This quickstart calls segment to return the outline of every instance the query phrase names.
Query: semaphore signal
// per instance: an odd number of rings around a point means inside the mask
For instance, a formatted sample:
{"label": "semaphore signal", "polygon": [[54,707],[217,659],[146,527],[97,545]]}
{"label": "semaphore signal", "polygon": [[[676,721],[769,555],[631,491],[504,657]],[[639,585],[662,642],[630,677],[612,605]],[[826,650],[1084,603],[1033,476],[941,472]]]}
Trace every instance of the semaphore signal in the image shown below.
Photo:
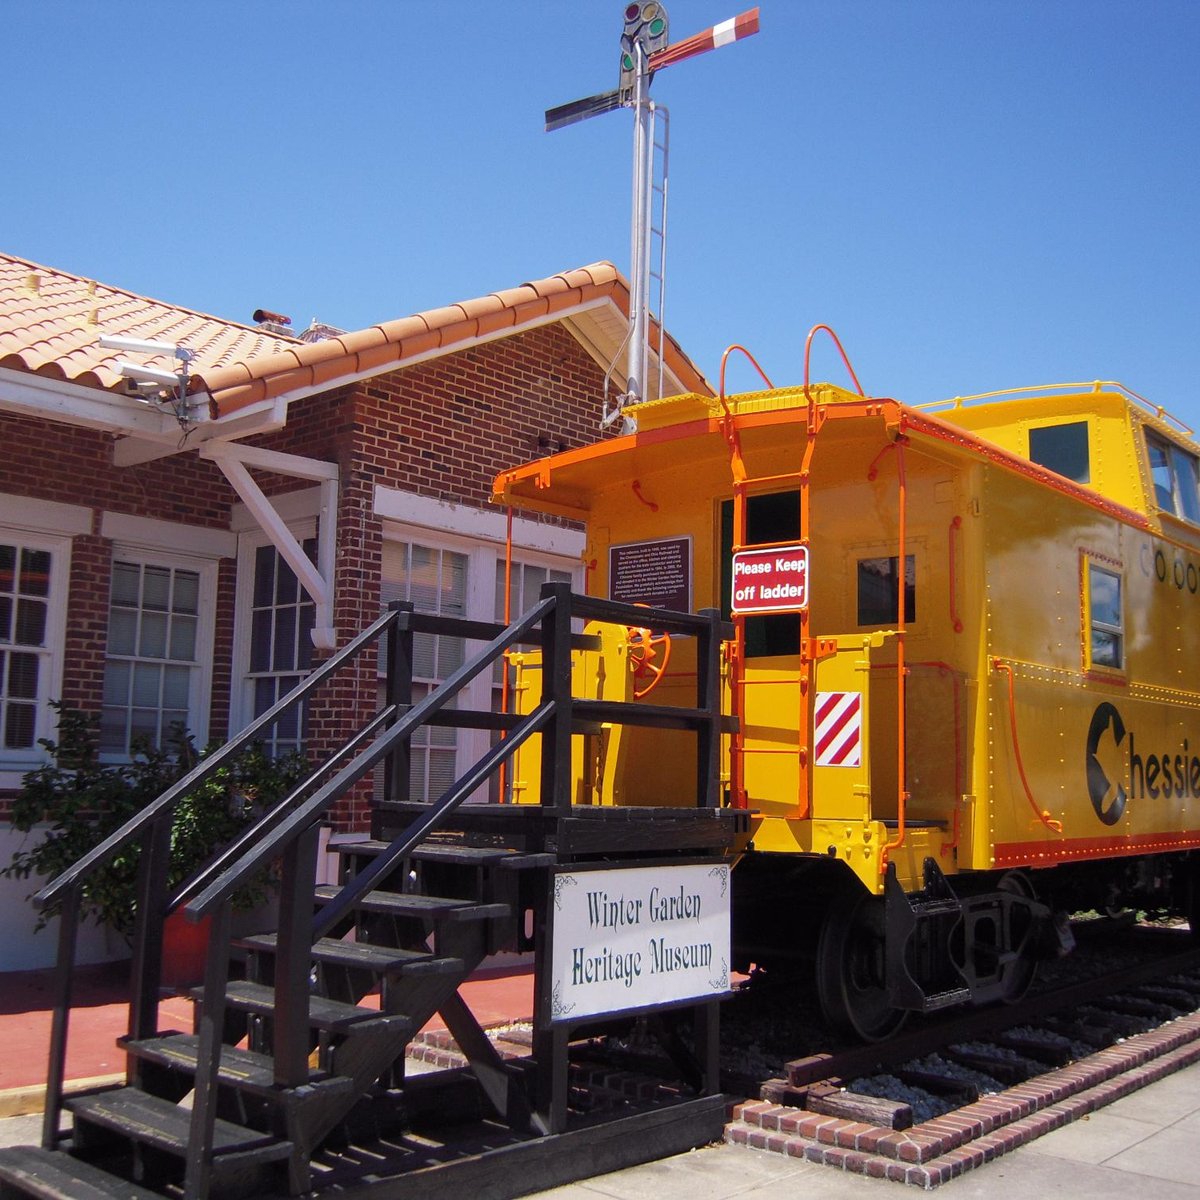
{"label": "semaphore signal", "polygon": [[[649,357],[650,295],[652,277],[658,279],[659,362],[659,395],[662,389],[663,334],[665,281],[666,216],[669,113],[649,99],[649,88],[655,71],[750,36],[759,31],[759,11],[757,7],[669,46],[668,11],[658,0],[626,4],[621,44],[618,88],[567,103],[545,112],[546,131],[552,131],[621,107],[632,108],[635,113],[630,271],[630,328],[626,340],[627,355],[626,388],[610,409],[606,388],[613,368],[606,374],[603,428],[620,418],[625,432],[637,427],[623,409],[645,399]],[[659,250],[658,270],[651,270],[651,245],[657,235]],[[656,134],[657,117],[663,117],[661,141]],[[655,201],[658,205],[658,220],[655,224]]]}

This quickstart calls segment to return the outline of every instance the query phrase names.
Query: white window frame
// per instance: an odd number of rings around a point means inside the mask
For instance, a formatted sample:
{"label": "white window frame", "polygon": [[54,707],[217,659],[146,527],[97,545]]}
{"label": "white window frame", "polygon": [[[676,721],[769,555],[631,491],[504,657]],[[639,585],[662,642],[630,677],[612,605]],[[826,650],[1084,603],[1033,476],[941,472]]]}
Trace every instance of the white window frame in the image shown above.
{"label": "white window frame", "polygon": [[70,586],[72,539],[6,524],[0,527],[0,541],[26,549],[48,552],[51,556],[51,575],[46,617],[45,646],[41,648],[12,646],[18,652],[35,652],[40,658],[38,694],[36,698],[34,746],[15,750],[5,749],[0,739],[0,787],[13,789],[21,787],[23,774],[48,762],[48,753],[38,744],[40,739],[57,737],[57,723],[49,701],[61,699],[65,653],[66,619]]}
{"label": "white window frame", "polygon": [[[113,546],[109,570],[110,581],[117,562],[127,562],[143,567],[162,567],[195,572],[198,576],[198,606],[196,636],[196,660],[189,685],[187,728],[198,748],[203,748],[208,741],[212,693],[212,673],[215,644],[215,623],[219,562],[215,559],[180,553],[168,553],[143,545],[133,545],[116,542]],[[128,756],[109,752],[100,756],[104,762],[128,762]],[[140,656],[121,655],[120,659],[137,662]],[[105,667],[108,660],[107,632],[106,628]]]}
{"label": "white window frame", "polygon": [[[467,555],[466,617],[471,620],[494,622],[496,563],[503,563],[506,552],[505,542],[483,537],[479,514],[493,519],[487,532],[496,530],[495,518],[499,517],[499,533],[503,539],[505,521],[502,515],[439,502],[428,502],[424,497],[413,497],[415,508],[423,515],[429,504],[436,504],[436,516],[447,524],[455,524],[455,514],[477,536],[468,536],[427,525],[384,520],[383,540],[417,544],[436,550],[456,552]],[[514,537],[513,560],[570,573],[573,589],[579,590],[584,568],[579,556],[553,553],[539,548],[518,544]],[[460,729],[457,743],[456,770],[459,776],[488,752],[491,733],[487,730]],[[493,687],[491,671],[484,671],[475,677],[463,691],[462,707],[485,710],[491,706]],[[570,532],[557,527],[521,522],[537,531],[550,534],[545,540],[553,545],[571,545],[560,536]],[[467,645],[467,656],[478,650],[480,644],[472,642]],[[486,798],[487,789],[485,785],[472,798]]]}

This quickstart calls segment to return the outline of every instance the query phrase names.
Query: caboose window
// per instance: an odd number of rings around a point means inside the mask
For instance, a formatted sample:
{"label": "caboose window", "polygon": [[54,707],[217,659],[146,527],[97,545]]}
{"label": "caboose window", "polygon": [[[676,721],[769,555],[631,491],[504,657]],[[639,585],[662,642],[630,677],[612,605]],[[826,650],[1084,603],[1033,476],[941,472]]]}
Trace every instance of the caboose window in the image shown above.
{"label": "caboose window", "polygon": [[[858,626],[871,626],[895,624],[899,618],[898,556],[859,559],[857,572]],[[905,624],[912,623],[917,617],[915,582],[915,556],[907,554],[905,572]]]}
{"label": "caboose window", "polygon": [[1086,422],[1072,422],[1029,429],[1029,456],[1032,461],[1078,483],[1088,483],[1090,479],[1090,467],[1088,441],[1088,427]]}
{"label": "caboose window", "polygon": [[1119,670],[1124,666],[1124,641],[1122,595],[1122,582],[1119,574],[1090,562],[1087,567],[1090,666]]}
{"label": "caboose window", "polygon": [[1196,457],[1180,447],[1161,438],[1147,430],[1146,436],[1155,501],[1161,509],[1196,524],[1200,524],[1200,474]]}
{"label": "caboose window", "polygon": [[[801,536],[798,491],[788,491],[747,497],[746,522],[746,545],[780,544],[797,540]],[[750,658],[799,654],[800,624],[797,616],[790,614],[749,616],[745,620],[746,655]],[[721,609],[726,618],[730,617],[733,532],[733,503],[730,499],[721,504]]]}

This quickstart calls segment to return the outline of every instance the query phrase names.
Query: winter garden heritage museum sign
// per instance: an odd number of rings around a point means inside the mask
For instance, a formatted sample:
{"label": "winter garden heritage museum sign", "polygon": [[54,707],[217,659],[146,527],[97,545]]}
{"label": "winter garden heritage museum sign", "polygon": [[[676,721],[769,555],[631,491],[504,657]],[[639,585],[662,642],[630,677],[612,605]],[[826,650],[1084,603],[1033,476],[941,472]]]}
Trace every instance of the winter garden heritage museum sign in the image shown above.
{"label": "winter garden heritage museum sign", "polygon": [[554,878],[551,976],[551,1018],[560,1021],[718,997],[729,991],[730,937],[729,865],[703,864],[557,873]]}

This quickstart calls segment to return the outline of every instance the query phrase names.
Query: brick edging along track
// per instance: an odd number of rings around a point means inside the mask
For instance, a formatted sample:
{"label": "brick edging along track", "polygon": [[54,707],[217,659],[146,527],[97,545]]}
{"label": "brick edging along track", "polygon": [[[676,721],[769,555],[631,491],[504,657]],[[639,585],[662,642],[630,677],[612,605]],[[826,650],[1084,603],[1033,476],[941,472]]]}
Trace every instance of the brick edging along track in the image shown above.
{"label": "brick edging along track", "polygon": [[901,1132],[764,1101],[748,1101],[734,1106],[726,1132],[726,1141],[785,1154],[861,1174],[932,1188],[1193,1063],[1200,1060],[1200,1013],[1185,1016],[1058,1069]]}

